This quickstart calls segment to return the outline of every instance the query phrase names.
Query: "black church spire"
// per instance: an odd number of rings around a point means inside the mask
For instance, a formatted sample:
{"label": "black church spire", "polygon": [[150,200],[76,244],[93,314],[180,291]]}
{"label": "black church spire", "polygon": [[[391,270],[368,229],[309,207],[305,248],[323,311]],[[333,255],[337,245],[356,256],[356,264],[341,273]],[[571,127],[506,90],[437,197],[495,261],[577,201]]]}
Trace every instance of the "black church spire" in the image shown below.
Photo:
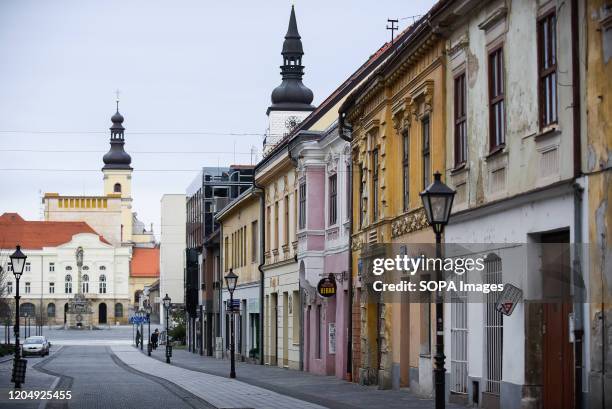
{"label": "black church spire", "polygon": [[274,89],[271,96],[272,104],[268,109],[268,113],[273,110],[286,110],[309,111],[315,109],[311,104],[313,98],[313,94],[311,90],[302,83],[304,68],[302,64],[302,57],[304,54],[301,39],[298,30],[294,7],[292,6],[288,28],[283,45],[282,53],[283,57],[283,64],[281,68],[282,83]]}
{"label": "black church spire", "polygon": [[118,104],[119,106],[119,101],[117,98],[117,109],[115,114],[111,117],[112,125],[110,128],[111,133],[110,136],[110,149],[103,157],[104,166],[103,170],[113,169],[114,170],[122,170],[120,169],[131,170],[131,157],[124,149],[124,131],[125,129],[122,124],[125,118],[120,114]]}

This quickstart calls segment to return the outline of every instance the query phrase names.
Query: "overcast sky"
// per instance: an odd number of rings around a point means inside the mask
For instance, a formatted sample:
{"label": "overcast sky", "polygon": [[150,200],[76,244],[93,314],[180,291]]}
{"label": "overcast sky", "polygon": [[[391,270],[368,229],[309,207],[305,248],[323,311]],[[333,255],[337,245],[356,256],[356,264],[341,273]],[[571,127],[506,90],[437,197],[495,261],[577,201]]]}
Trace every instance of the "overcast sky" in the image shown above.
{"label": "overcast sky", "polygon": [[[291,2],[276,0],[242,1],[154,1],[150,0],[64,1],[0,0],[0,212],[18,212],[28,219],[41,219],[40,192],[57,192],[61,194],[100,194],[102,190],[102,156],[108,149],[110,118],[115,110],[115,90],[120,89],[120,110],[125,117],[126,149],[132,156],[134,209],[146,224],[153,223],[158,234],[160,198],[165,193],[184,193],[199,167],[251,162],[251,146],[261,152],[262,135],[226,135],[230,133],[264,134],[267,122],[266,109],[270,103],[270,93],[280,82],[281,46],[287,28]],[[314,104],[318,104],[389,38],[386,18],[402,18],[425,13],[435,1],[431,0],[394,1],[314,0],[295,2],[298,25],[304,46],[305,84],[314,91]],[[413,19],[402,19],[399,28],[404,29]],[[188,134],[195,131],[210,134]]]}

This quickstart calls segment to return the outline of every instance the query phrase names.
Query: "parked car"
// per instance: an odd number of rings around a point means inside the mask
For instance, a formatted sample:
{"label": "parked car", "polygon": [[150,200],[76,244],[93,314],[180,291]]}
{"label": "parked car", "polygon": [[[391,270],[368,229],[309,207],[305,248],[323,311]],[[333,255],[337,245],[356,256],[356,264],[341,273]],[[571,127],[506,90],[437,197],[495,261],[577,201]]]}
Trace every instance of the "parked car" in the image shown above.
{"label": "parked car", "polygon": [[43,356],[48,355],[51,344],[44,336],[32,336],[27,338],[24,342],[22,346],[22,356],[31,355],[38,355]]}

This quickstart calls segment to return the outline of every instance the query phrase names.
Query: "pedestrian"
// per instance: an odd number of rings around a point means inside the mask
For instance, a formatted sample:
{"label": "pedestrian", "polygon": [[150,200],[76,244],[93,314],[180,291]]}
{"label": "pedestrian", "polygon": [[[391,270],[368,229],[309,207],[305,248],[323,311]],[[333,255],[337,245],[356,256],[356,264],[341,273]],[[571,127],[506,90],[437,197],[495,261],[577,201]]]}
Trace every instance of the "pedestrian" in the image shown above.
{"label": "pedestrian", "polygon": [[141,339],[141,335],[139,329],[137,329],[136,336],[136,347],[139,347],[140,344],[139,343]]}
{"label": "pedestrian", "polygon": [[157,347],[159,335],[159,331],[160,330],[156,329],[155,330],[151,336],[151,340],[153,349],[155,350]]}

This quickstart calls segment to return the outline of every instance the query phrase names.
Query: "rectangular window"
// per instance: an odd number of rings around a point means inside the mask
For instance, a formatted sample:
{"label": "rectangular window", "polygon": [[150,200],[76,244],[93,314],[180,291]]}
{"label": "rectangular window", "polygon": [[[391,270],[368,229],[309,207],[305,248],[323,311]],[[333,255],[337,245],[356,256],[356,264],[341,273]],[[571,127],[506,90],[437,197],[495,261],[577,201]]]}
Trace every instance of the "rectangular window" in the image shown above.
{"label": "rectangular window", "polygon": [[329,226],[336,224],[337,220],[337,175],[335,174],[330,176],[328,186],[329,184]]}
{"label": "rectangular window", "polygon": [[301,327],[300,320],[300,300],[299,291],[293,291],[292,296],[292,304],[291,308],[292,314],[292,343],[295,345],[299,345],[300,341],[300,325]]}
{"label": "rectangular window", "polygon": [[258,221],[253,221],[251,224],[251,258],[252,263],[257,261],[258,251],[258,239],[259,235],[258,228]]}
{"label": "rectangular window", "polygon": [[49,262],[49,272],[54,272],[55,270],[55,263],[51,262],[50,264]]}
{"label": "rectangular window", "polygon": [[489,53],[489,119],[490,151],[495,150],[505,144],[505,119],[504,96],[503,58],[503,48],[499,47]]}
{"label": "rectangular window", "polygon": [[465,73],[462,73],[455,78],[454,89],[454,118],[455,122],[454,135],[455,166],[458,166],[466,162],[467,156],[467,140],[466,107],[466,90]]}
{"label": "rectangular window", "polygon": [[429,186],[431,177],[431,167],[430,144],[430,122],[429,117],[425,117],[422,121],[422,136],[423,146],[422,150],[423,182],[423,189],[425,189]]}
{"label": "rectangular window", "polygon": [[7,294],[12,294],[13,290],[13,283],[11,282],[7,282]]}
{"label": "rectangular window", "polygon": [[540,127],[542,128],[557,122],[557,74],[556,47],[557,43],[556,28],[556,14],[552,12],[541,18],[538,22],[538,57],[539,79],[539,103]]}
{"label": "rectangular window", "polygon": [[49,292],[50,294],[54,294],[55,290],[55,287],[54,282],[49,282]]}
{"label": "rectangular window", "polygon": [[274,212],[275,232],[275,236],[276,241],[275,244],[275,248],[278,249],[280,245],[280,234],[281,232],[279,224],[279,203],[277,200],[274,205]]}
{"label": "rectangular window", "polygon": [[299,228],[303,230],[306,226],[306,183],[302,182],[299,186]]}
{"label": "rectangular window", "polygon": [[266,229],[265,235],[266,243],[265,243],[267,251],[271,251],[271,216],[272,218],[271,206],[268,206],[267,210]]}
{"label": "rectangular window", "polygon": [[228,271],[229,267],[229,262],[228,258],[229,254],[229,238],[227,235],[224,239],[224,250],[223,254],[224,260],[224,271]]}
{"label": "rectangular window", "polygon": [[290,228],[289,219],[289,195],[285,196],[284,205],[284,234],[285,244],[288,245],[290,244],[290,231],[289,226]]}
{"label": "rectangular window", "polygon": [[346,168],[346,188],[345,186],[346,194],[346,215],[347,221],[352,215],[350,214],[351,208],[351,203],[352,199],[351,194],[352,190],[351,165],[349,164]]}
{"label": "rectangular window", "polygon": [[372,199],[372,221],[378,221],[378,199],[379,199],[378,195],[379,179],[378,181],[379,171],[379,164],[378,149],[374,149],[372,153],[372,190],[373,194]]}
{"label": "rectangular window", "polygon": [[31,270],[31,263],[27,262],[26,261],[25,268],[25,272],[30,272]]}
{"label": "rectangular window", "polygon": [[409,164],[410,166],[409,157],[410,147],[409,140],[409,134],[407,130],[402,133],[402,158],[403,156],[402,165],[403,170],[402,175],[403,184],[402,182],[403,194],[403,210],[406,211],[409,209]]}
{"label": "rectangular window", "polygon": [[316,345],[316,357],[317,359],[321,359],[321,355],[322,333],[322,308],[321,304],[317,304],[316,315],[316,340],[317,338]]}
{"label": "rectangular window", "polygon": [[364,217],[364,202],[365,198],[364,197],[365,189],[364,172],[363,165],[360,165],[359,174],[360,179],[359,180],[359,225],[361,226],[363,225]]}
{"label": "rectangular window", "polygon": [[25,282],[25,293],[28,294],[31,292],[31,286],[30,282]]}

